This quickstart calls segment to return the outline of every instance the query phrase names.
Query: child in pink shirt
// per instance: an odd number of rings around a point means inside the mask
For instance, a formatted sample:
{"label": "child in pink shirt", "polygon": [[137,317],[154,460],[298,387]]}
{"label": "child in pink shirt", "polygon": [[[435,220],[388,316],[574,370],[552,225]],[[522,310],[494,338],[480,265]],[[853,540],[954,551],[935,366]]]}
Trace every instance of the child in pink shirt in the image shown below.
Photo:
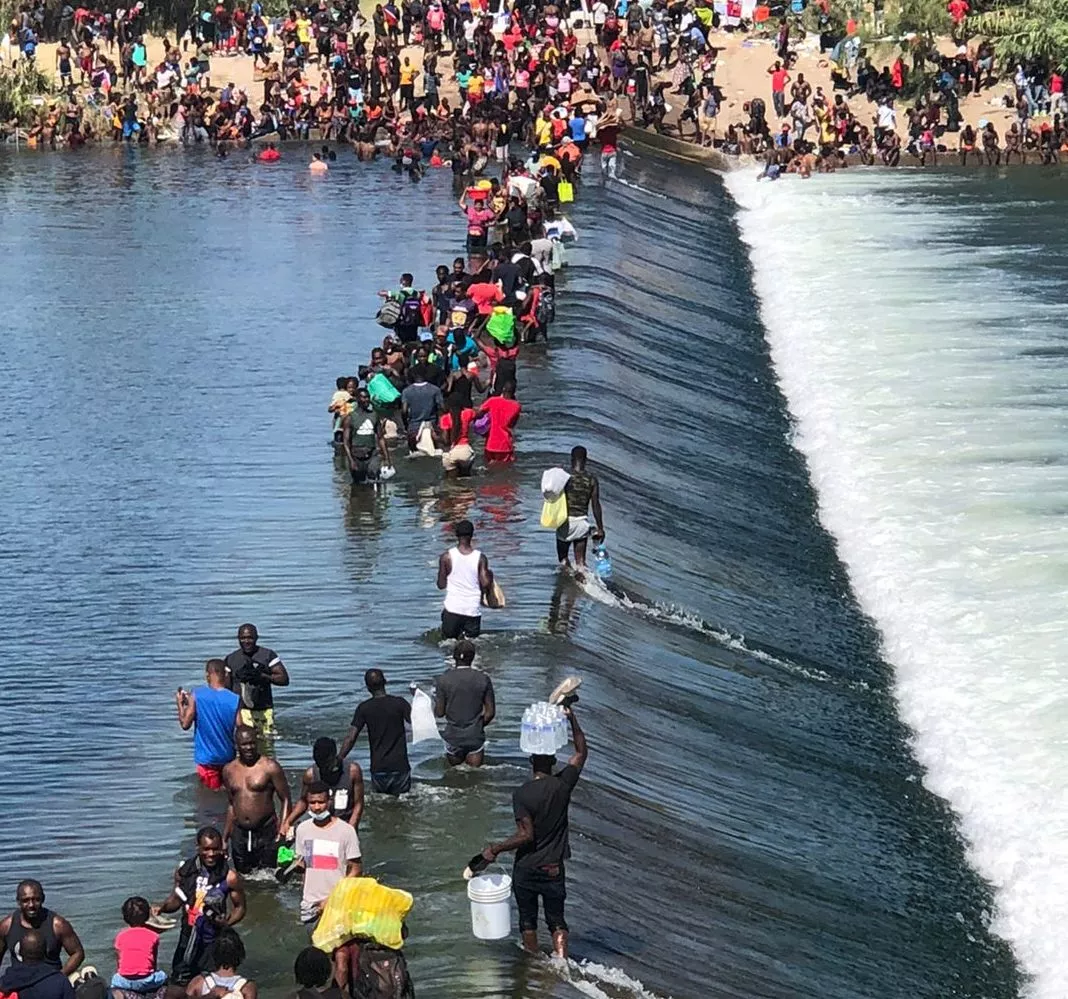
{"label": "child in pink shirt", "polygon": [[123,904],[122,915],[128,927],[117,934],[114,941],[117,963],[117,970],[111,981],[111,988],[139,996],[163,994],[167,981],[167,974],[156,966],[159,943],[159,933],[147,926],[151,913],[148,901],[140,896],[129,897]]}

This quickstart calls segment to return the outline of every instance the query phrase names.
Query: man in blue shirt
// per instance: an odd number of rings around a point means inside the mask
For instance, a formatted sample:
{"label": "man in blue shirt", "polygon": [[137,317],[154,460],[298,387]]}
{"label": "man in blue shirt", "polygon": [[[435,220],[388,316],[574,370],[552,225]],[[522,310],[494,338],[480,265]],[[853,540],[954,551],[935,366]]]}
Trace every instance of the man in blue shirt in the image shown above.
{"label": "man in blue shirt", "polygon": [[221,772],[224,765],[235,758],[234,733],[241,701],[239,695],[226,687],[226,663],[220,659],[207,660],[205,668],[206,685],[189,692],[179,687],[176,697],[179,724],[184,731],[194,727],[194,763],[202,784],[213,791],[222,788]]}

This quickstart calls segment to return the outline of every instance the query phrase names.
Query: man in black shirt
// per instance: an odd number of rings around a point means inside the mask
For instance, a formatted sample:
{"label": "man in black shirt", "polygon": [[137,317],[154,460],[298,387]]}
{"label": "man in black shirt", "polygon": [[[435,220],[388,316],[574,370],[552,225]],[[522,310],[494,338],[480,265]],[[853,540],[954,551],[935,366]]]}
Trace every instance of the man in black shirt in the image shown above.
{"label": "man in black shirt", "polygon": [[272,685],[288,686],[290,681],[286,667],[273,650],[258,646],[258,632],[254,625],[246,623],[239,627],[237,637],[240,648],[227,656],[225,660],[228,686],[240,695],[242,707],[239,716],[241,723],[255,730],[260,753],[271,755],[271,740],[274,734],[273,703]]}
{"label": "man in black shirt", "polygon": [[384,674],[379,669],[370,669],[365,674],[365,685],[372,696],[357,706],[349,729],[338,752],[338,757],[344,761],[363,729],[367,727],[370,750],[370,766],[372,790],[397,797],[411,789],[411,775],[406,744],[406,726],[411,724],[411,706],[404,698],[387,694]]}
{"label": "man in black shirt", "polygon": [[537,954],[538,899],[542,899],[546,923],[552,936],[555,955],[566,959],[568,950],[568,929],[564,916],[566,893],[565,862],[570,856],[568,811],[571,795],[587,759],[588,752],[586,740],[572,707],[564,707],[570,721],[575,752],[566,766],[554,774],[556,756],[534,755],[530,757],[533,777],[513,793],[513,808],[517,831],[510,839],[484,848],[483,857],[492,862],[500,853],[516,851],[512,877],[524,949]]}

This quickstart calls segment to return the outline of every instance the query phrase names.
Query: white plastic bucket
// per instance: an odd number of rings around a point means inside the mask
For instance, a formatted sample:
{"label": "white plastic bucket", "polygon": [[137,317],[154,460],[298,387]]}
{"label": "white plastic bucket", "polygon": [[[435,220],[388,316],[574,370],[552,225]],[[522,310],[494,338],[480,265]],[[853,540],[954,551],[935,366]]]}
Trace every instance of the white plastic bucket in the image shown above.
{"label": "white plastic bucket", "polygon": [[505,873],[494,873],[476,876],[468,882],[467,892],[471,910],[472,931],[475,938],[483,940],[499,940],[511,936],[511,877]]}

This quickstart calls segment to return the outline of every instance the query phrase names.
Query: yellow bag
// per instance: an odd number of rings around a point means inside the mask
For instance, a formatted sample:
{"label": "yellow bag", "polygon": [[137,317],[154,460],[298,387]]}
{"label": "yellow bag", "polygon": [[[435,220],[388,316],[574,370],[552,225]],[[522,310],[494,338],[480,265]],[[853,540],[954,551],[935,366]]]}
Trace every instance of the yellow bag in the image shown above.
{"label": "yellow bag", "polygon": [[574,200],[574,190],[573,185],[570,181],[561,180],[558,184],[558,199],[561,204],[572,203]]}
{"label": "yellow bag", "polygon": [[554,530],[563,525],[568,519],[567,501],[565,494],[561,492],[554,500],[544,500],[540,521],[542,527]]}
{"label": "yellow bag", "polygon": [[405,891],[381,885],[372,877],[344,877],[333,889],[325,902],[320,919],[312,935],[312,944],[328,954],[355,937],[367,937],[386,947],[399,950],[403,945],[402,924],[414,902],[413,896]]}

